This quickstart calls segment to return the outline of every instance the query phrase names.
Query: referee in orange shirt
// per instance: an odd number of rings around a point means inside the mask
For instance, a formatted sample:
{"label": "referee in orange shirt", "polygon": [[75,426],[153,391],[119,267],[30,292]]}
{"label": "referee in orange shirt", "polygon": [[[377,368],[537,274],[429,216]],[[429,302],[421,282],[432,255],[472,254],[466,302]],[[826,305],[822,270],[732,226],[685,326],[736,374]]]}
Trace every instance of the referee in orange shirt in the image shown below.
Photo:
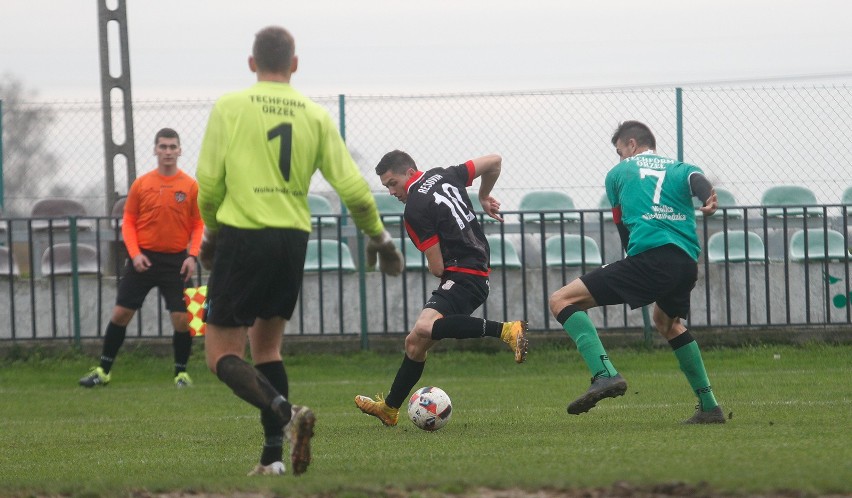
{"label": "referee in orange shirt", "polygon": [[185,369],[191,351],[192,341],[183,294],[186,283],[191,279],[196,270],[195,258],[198,254],[203,232],[203,225],[197,205],[198,186],[195,179],[178,168],[177,161],[181,153],[179,133],[169,128],[164,128],[156,133],[154,154],[157,158],[157,169],[136,179],[129,189],[123,216],[122,234],[130,258],[118,286],[116,302],[110,322],[106,328],[100,363],[79,381],[80,385],[89,388],[108,384],[111,379],[110,371],[125,338],[127,326],[151,289],[158,286],[162,294],[174,328],[173,342],[175,365],[174,382],[177,387],[191,386],[191,379]]}

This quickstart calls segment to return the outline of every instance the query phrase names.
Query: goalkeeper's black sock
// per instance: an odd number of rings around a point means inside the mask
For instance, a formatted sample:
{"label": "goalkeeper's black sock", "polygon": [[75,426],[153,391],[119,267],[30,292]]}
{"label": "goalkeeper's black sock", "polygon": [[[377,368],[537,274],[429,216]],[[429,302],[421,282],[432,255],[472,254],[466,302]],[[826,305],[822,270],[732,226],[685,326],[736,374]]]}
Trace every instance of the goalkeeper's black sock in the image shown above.
{"label": "goalkeeper's black sock", "polygon": [[255,368],[263,374],[269,381],[272,386],[287,399],[289,396],[289,390],[288,379],[283,361],[279,360],[255,365]]}
{"label": "goalkeeper's black sock", "polygon": [[419,380],[424,369],[425,362],[417,362],[411,359],[406,354],[394,380],[390,391],[385,399],[385,403],[392,408],[400,408],[412,389]]}
{"label": "goalkeeper's black sock", "polygon": [[282,461],[283,455],[283,432],[282,435],[276,436],[266,436],[260,460],[260,464],[266,466],[278,461]]}
{"label": "goalkeeper's black sock", "polygon": [[126,334],[126,326],[120,326],[110,321],[106,329],[105,334],[104,342],[100,359],[100,366],[105,373],[109,373],[119,350],[124,342]]}
{"label": "goalkeeper's black sock", "polygon": [[186,371],[188,360],[191,354],[192,342],[192,336],[188,330],[183,332],[174,331],[173,336],[173,349],[175,365],[174,374],[176,376],[180,373]]}
{"label": "goalkeeper's black sock", "polygon": [[[283,426],[281,426],[279,417],[270,409],[261,410],[261,422],[264,432],[265,440],[260,462],[263,465],[268,465],[276,461],[280,461],[282,457]],[[255,365],[255,368],[267,378],[272,386],[287,399],[289,391],[287,374],[282,361],[279,360]]]}
{"label": "goalkeeper's black sock", "polygon": [[216,364],[217,377],[224,383],[230,387],[234,394],[261,410],[270,410],[279,414],[281,426],[289,421],[292,406],[287,399],[276,390],[265,376],[249,364],[235,355],[225,355]]}
{"label": "goalkeeper's black sock", "polygon": [[431,336],[432,340],[441,340],[447,338],[462,339],[488,337],[500,337],[503,323],[464,315],[451,315],[438,319],[433,323]]}

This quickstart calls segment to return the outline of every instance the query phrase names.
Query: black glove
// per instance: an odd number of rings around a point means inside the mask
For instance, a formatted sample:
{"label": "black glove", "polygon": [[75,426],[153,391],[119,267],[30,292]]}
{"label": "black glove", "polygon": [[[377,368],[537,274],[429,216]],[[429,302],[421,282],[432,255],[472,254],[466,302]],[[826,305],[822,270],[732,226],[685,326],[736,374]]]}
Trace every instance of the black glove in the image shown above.
{"label": "black glove", "polygon": [[203,267],[208,270],[212,270],[217,240],[217,234],[209,232],[205,227],[203,235],[202,241],[198,258]]}
{"label": "black glove", "polygon": [[375,268],[376,263],[378,258],[379,267],[381,272],[391,276],[396,276],[400,274],[403,268],[403,260],[402,255],[395,245],[389,233],[385,230],[380,234],[371,238],[367,244],[366,249],[367,266],[371,269]]}

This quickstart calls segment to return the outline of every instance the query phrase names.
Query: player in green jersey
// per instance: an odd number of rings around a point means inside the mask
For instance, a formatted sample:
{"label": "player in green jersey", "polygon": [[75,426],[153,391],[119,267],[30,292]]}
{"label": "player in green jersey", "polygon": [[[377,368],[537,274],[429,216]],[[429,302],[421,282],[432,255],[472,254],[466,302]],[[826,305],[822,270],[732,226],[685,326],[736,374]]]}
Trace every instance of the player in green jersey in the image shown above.
{"label": "player in green jersey", "polygon": [[711,215],[717,210],[717,198],[713,187],[698,167],[658,155],[654,151],[656,144],[653,133],[644,123],[628,120],[619,126],[611,139],[622,162],[611,169],[606,178],[606,192],[613,209],[613,218],[627,253],[626,258],[583,275],[552,294],[549,304],[552,313],[576,344],[592,376],[591,386],[584,394],[570,403],[567,410],[571,415],[587,412],[602,399],[624,395],[628,385],[612,364],[586,311],[597,306],[627,303],[632,309],[654,303],[653,321],[658,332],[669,342],[690,385],[698,398],[698,409],[685,423],[725,423],[725,417],[713,394],[698,345],[680,319],[688,316],[691,293],[697,279],[697,260],[700,253],[692,197],[698,198],[702,204],[700,211],[705,215]]}
{"label": "player in green jersey", "polygon": [[[292,470],[297,476],[305,471],[310,461],[310,444],[316,415],[308,407],[292,405],[288,398],[288,380],[280,352],[286,322],[291,318],[300,290],[311,222],[307,196],[311,177],[318,169],[339,195],[359,229],[369,236],[367,260],[372,267],[378,257],[382,271],[395,276],[402,271],[402,258],[381,221],[371,191],[327,112],[289,85],[298,64],[293,37],[286,29],[272,26],[257,32],[248,66],[258,76],[256,85],[221,97],[212,108],[197,167],[199,209],[206,228],[199,259],[212,272],[208,285],[205,347],[208,366],[237,396],[260,409],[265,440],[259,463],[250,474],[283,474],[283,439],[289,438]],[[247,338],[254,366],[243,360]]]}

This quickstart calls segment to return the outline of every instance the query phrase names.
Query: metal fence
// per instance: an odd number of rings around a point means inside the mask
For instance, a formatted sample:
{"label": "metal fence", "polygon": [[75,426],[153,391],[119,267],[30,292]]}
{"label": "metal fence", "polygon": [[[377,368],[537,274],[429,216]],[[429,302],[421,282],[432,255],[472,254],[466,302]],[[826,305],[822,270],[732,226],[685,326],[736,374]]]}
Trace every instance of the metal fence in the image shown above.
{"label": "metal fence", "polygon": [[[849,323],[849,266],[845,258],[802,258],[792,252],[794,240],[809,247],[813,239],[841,236],[844,249],[849,247],[847,206],[852,203],[852,144],[847,135],[852,126],[852,86],[788,86],[755,88],[672,88],[402,96],[339,96],[314,98],[338,121],[352,153],[375,193],[385,193],[372,169],[386,151],[397,148],[409,151],[422,168],[451,165],[492,151],[504,156],[503,172],[494,192],[509,220],[503,225],[486,223],[486,232],[505,238],[519,252],[520,268],[503,266],[492,277],[492,296],[481,313],[498,319],[524,317],[541,331],[555,328],[546,306],[548,294],[589,267],[547,263],[547,240],[557,235],[589,236],[597,243],[604,262],[620,258],[620,243],[601,203],[605,173],[618,161],[609,139],[618,122],[633,118],[648,123],[656,133],[659,153],[700,165],[718,188],[730,194],[731,216],[711,218],[699,228],[707,256],[702,256],[699,283],[693,294],[691,324],[721,326]],[[2,102],[2,216],[0,223],[0,268],[18,263],[19,274],[0,278],[0,317],[0,339],[83,336],[96,338],[102,331],[112,306],[123,245],[107,202],[100,102],[35,103]],[[289,332],[303,334],[344,334],[365,330],[384,333],[403,332],[420,308],[433,284],[427,273],[413,269],[397,280],[373,273],[313,272],[306,277],[303,296]],[[162,127],[176,128],[182,137],[181,167],[193,176],[211,101],[134,102],[135,161],[138,174],[154,169],[153,136]],[[711,236],[731,230],[754,232],[763,244],[764,257],[737,262],[725,258],[710,260]],[[95,250],[96,271],[63,275],[40,268],[45,249],[64,242],[76,253],[81,243]],[[577,209],[560,212],[563,223],[529,223],[540,214],[520,212],[520,201],[527,192],[544,190],[567,192]],[[813,193],[814,217],[783,211],[780,218],[769,214],[764,197],[775,187],[792,184],[805,187]],[[358,245],[350,226],[339,220],[340,204],[329,184],[317,174],[310,189],[336,205],[335,225],[319,225],[312,237],[346,241],[353,252]],[[85,225],[77,231],[59,227],[63,219],[40,219],[32,214],[38,200],[62,197],[83,203],[87,215],[63,220]],[[151,296],[136,321],[137,335],[168,334],[168,319]],[[593,318],[602,328],[642,326],[642,315],[620,307],[592,311]],[[125,195],[131,179],[119,167],[115,177],[117,194]],[[115,141],[125,140],[120,120],[116,120]],[[738,240],[735,232],[723,244]]]}
{"label": "metal fence", "polygon": [[[699,219],[698,233],[703,248],[689,322],[690,327],[786,326],[852,324],[852,293],[850,289],[850,206],[838,205],[772,207],[762,206],[727,207],[712,217]],[[105,217],[37,218],[0,219],[0,317],[0,341],[35,339],[73,339],[101,337],[112,310],[119,273],[126,255],[116,219]],[[499,320],[526,319],[533,330],[561,331],[548,309],[548,296],[570,280],[600,265],[623,258],[619,237],[606,210],[506,211],[507,223],[482,222],[492,248],[491,295],[476,316]],[[406,260],[406,271],[398,278],[362,270],[358,237],[349,221],[335,214],[318,217],[311,243],[329,242],[331,251],[310,250],[301,296],[287,334],[309,335],[397,334],[407,332],[437,282],[425,267],[422,254],[408,244],[398,215],[383,215],[387,227],[398,239]],[[140,337],[171,336],[170,321],[154,293],[147,298],[128,334]],[[590,317],[601,330],[645,327],[643,312],[620,305],[589,310]],[[194,286],[207,281],[204,274],[197,276]]]}
{"label": "metal fence", "polygon": [[[455,164],[493,151],[504,156],[504,172],[494,192],[506,210],[518,209],[521,196],[529,190],[557,190],[569,193],[578,209],[598,208],[605,174],[618,161],[609,139],[619,121],[637,119],[649,124],[657,136],[659,153],[700,165],[716,185],[728,189],[741,205],[760,205],[763,193],[773,185],[796,184],[811,188],[820,204],[839,204],[843,191],[852,185],[852,144],[847,135],[852,126],[852,86],[797,86],[752,88],[678,88],[402,96],[343,96],[315,98],[339,123],[352,153],[376,193],[383,190],[372,169],[385,152],[397,148],[409,151],[422,168]],[[27,103],[3,103],[4,160],[3,165],[5,216],[28,216],[35,201],[48,197],[71,197],[84,203],[92,216],[110,214],[106,195],[100,107],[99,102]],[[208,114],[213,101],[159,101],[133,103],[137,173],[154,169],[153,138],[158,129],[171,126],[181,133],[183,150],[180,166],[193,176]],[[130,180],[120,167],[115,179],[117,194],[125,195]],[[331,187],[318,174],[311,187],[314,193],[331,194]],[[124,129],[114,131],[118,142],[123,141]]]}

